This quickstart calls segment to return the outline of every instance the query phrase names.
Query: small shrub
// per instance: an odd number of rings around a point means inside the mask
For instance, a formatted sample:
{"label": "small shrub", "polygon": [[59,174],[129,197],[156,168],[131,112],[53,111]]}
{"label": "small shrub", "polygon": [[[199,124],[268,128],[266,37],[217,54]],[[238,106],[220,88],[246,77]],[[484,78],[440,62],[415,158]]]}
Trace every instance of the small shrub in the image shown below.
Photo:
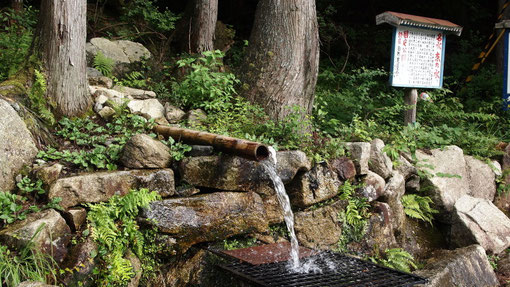
{"label": "small shrub", "polygon": [[26,218],[26,214],[22,212],[23,205],[19,204],[21,202],[20,198],[16,195],[9,192],[0,191],[0,218],[3,222],[3,224],[8,224],[12,223],[17,220],[22,220]]}
{"label": "small shrub", "polygon": [[104,76],[108,77],[112,77],[113,68],[115,61],[107,57],[100,51],[98,51],[93,60],[93,67],[103,74]]}

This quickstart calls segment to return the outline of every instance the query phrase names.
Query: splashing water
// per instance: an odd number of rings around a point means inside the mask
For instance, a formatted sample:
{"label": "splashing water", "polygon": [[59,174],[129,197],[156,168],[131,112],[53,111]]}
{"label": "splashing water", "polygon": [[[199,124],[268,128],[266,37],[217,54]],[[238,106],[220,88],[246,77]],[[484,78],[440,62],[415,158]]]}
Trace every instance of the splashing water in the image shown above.
{"label": "splashing water", "polygon": [[299,272],[300,268],[299,252],[299,248],[297,238],[295,234],[294,227],[294,217],[293,213],[291,209],[290,201],[285,189],[284,185],[281,179],[276,172],[277,163],[276,152],[273,147],[269,147],[270,157],[271,160],[267,160],[263,162],[263,166],[264,166],[271,180],[273,181],[278,200],[283,210],[285,222],[290,235],[291,243],[291,253],[290,268],[292,271]]}

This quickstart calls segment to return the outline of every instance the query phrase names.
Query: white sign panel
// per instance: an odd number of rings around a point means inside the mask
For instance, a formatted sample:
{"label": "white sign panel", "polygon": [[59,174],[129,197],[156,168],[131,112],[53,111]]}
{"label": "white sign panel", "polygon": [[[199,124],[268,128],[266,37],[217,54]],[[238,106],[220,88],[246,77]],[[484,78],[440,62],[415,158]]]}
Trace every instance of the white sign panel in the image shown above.
{"label": "white sign panel", "polygon": [[445,36],[441,31],[415,28],[403,26],[399,26],[395,30],[393,44],[392,61],[390,81],[392,86],[400,87],[421,88],[442,88],[442,82],[444,58]]}

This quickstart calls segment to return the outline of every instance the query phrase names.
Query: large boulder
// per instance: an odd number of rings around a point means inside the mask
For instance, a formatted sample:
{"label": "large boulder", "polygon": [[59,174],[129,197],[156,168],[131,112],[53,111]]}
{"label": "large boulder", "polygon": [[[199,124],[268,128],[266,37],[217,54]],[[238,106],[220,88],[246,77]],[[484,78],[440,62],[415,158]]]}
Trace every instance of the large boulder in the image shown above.
{"label": "large boulder", "polygon": [[131,97],[134,99],[143,100],[145,99],[156,98],[156,93],[152,91],[150,91],[139,89],[128,87],[116,85],[112,89],[125,94]]}
{"label": "large boulder", "polygon": [[169,196],[175,193],[174,175],[172,169],[161,169],[159,170],[140,170],[120,171],[91,173],[59,179],[50,187],[49,196],[50,200],[57,197],[63,198],[60,204],[64,209],[70,207],[85,203],[94,203],[106,201],[114,195],[125,195],[132,189],[147,188],[151,190],[159,192],[162,196]]}
{"label": "large boulder", "polygon": [[384,179],[379,175],[378,174],[371,171],[368,171],[366,175],[364,176],[363,181],[364,184],[362,188],[362,192],[363,196],[367,198],[370,202],[375,200],[384,195],[385,187],[386,183]]}
{"label": "large boulder", "polygon": [[443,234],[437,226],[429,224],[425,222],[410,218],[405,218],[403,228],[397,232],[395,234],[398,246],[409,252],[416,259],[421,260],[430,258],[433,251],[445,248],[448,244]]}
{"label": "large boulder", "polygon": [[86,49],[87,63],[92,67],[95,57],[99,51],[106,57],[114,61],[113,72],[117,75],[121,75],[124,73],[129,72],[131,67],[140,64],[143,59],[147,59],[151,57],[151,53],[142,44],[125,40],[111,41],[105,38],[92,38],[86,45]]}
{"label": "large boulder", "polygon": [[356,176],[356,168],[354,162],[350,159],[346,157],[340,157],[330,161],[330,167],[338,176],[341,181],[344,181],[352,179]]}
{"label": "large boulder", "polygon": [[495,254],[500,253],[510,246],[510,219],[490,201],[485,199],[476,198],[466,195],[459,199],[455,205],[454,221],[451,227],[451,232],[450,236],[452,243],[457,246],[464,246],[475,243],[480,245],[486,250]]}
{"label": "large boulder", "polygon": [[448,146],[443,149],[434,149],[429,152],[420,150],[415,153],[418,160],[417,166],[419,166],[427,176],[422,187],[434,202],[437,209],[441,212],[438,218],[445,222],[450,222],[450,213],[453,209],[455,204],[458,199],[469,192],[469,176],[467,172],[466,163],[462,149],[456,146]]}
{"label": "large boulder", "polygon": [[170,152],[170,148],[159,140],[154,139],[148,135],[144,134],[138,134],[133,136],[129,139],[124,147],[120,160],[125,167],[136,169],[149,168],[165,168],[170,166],[172,159]]}
{"label": "large boulder", "polygon": [[468,195],[474,197],[487,199],[493,202],[496,192],[496,186],[495,179],[496,175],[493,169],[487,164],[471,156],[465,156],[467,170],[469,181],[469,188]]}
{"label": "large boulder", "polygon": [[287,186],[287,191],[292,205],[304,208],[314,204],[331,198],[338,194],[338,188],[342,183],[338,178],[337,174],[331,170],[326,163],[319,163],[310,170],[301,174]]}
{"label": "large boulder", "polygon": [[354,162],[356,169],[358,175],[364,175],[368,173],[369,169],[369,162],[371,154],[371,144],[364,142],[348,142],[344,144],[351,156],[351,158]]}
{"label": "large boulder", "polygon": [[263,202],[259,195],[253,192],[215,192],[215,193],[200,195],[188,198],[178,198],[152,202],[149,208],[145,209],[142,216],[159,229],[159,231],[177,239],[176,251],[185,252],[190,246],[201,242],[222,240],[231,236],[241,234],[253,232],[264,232],[269,229],[265,218]]}
{"label": "large boulder", "polygon": [[384,142],[379,139],[375,139],[371,141],[371,147],[369,165],[370,169],[385,179],[389,178],[391,176],[393,168],[393,164],[391,159],[389,157],[383,150],[385,146]]}
{"label": "large boulder", "polygon": [[174,106],[169,103],[165,103],[164,107],[165,109],[165,116],[169,123],[173,124],[177,123],[183,119],[186,114],[184,111]]}
{"label": "large boulder", "polygon": [[160,272],[157,273],[157,276],[151,278],[147,286],[168,286],[177,287],[196,286],[200,286],[201,273],[204,268],[203,262],[206,256],[206,251],[201,249],[194,250],[194,248],[182,256],[172,258],[170,262],[161,267]]}
{"label": "large boulder", "polygon": [[62,216],[56,211],[51,209],[28,215],[26,219],[7,226],[4,230],[0,231],[0,241],[5,244],[18,248],[23,248],[32,240],[35,248],[47,254],[51,254],[56,261],[61,262],[67,254],[67,246],[71,237],[71,230]]}
{"label": "large boulder", "polygon": [[295,231],[300,245],[314,249],[333,249],[337,247],[338,240],[342,234],[342,224],[338,219],[338,213],[346,207],[346,201],[338,201],[332,204],[310,211],[306,211],[296,212],[294,217],[295,221]]}
{"label": "large boulder", "polygon": [[148,119],[156,119],[165,117],[165,109],[163,105],[156,99],[148,99],[144,100],[130,100],[127,106],[131,113],[140,115]]}
{"label": "large boulder", "polygon": [[406,156],[400,155],[399,159],[394,167],[399,173],[403,175],[406,180],[410,177],[417,174],[417,170],[415,166],[410,163],[412,162],[405,157]]}
{"label": "large boulder", "polygon": [[383,195],[378,200],[388,203],[391,210],[391,215],[390,220],[392,227],[395,231],[401,231],[405,222],[405,215],[403,206],[401,202],[401,199],[405,192],[405,181],[404,176],[397,171],[393,171],[392,176],[387,183],[384,188]]}
{"label": "large boulder", "polygon": [[90,236],[82,242],[71,248],[69,252],[70,256],[64,261],[62,270],[71,270],[70,272],[63,275],[61,279],[64,286],[76,287],[81,286],[85,287],[90,286],[94,283],[92,280],[87,280],[93,275],[92,273],[97,264],[97,258],[93,258],[92,254],[97,254],[98,250],[98,246]]}
{"label": "large boulder", "polygon": [[280,151],[276,153],[277,163],[277,173],[284,183],[289,183],[296,175],[300,170],[305,172],[311,170],[311,162],[307,157],[305,153],[299,150],[292,150],[290,151]]}
{"label": "large boulder", "polygon": [[428,260],[425,267],[415,272],[415,274],[425,277],[430,281],[426,284],[416,286],[431,287],[456,287],[460,286],[479,287],[485,287],[500,286],[497,278],[482,247],[478,245],[469,246],[451,251],[447,250],[440,251],[432,258]]}
{"label": "large boulder", "polygon": [[397,243],[395,237],[395,233],[391,224],[392,212],[390,206],[386,203],[379,202],[375,202],[373,205],[373,210],[368,221],[367,232],[362,241],[364,250],[371,250],[375,247],[380,250],[384,250],[397,247]]}
{"label": "large boulder", "polygon": [[0,99],[0,191],[7,191],[13,189],[15,185],[14,179],[23,167],[31,164],[38,151],[31,134],[23,121],[11,105],[7,101]]}

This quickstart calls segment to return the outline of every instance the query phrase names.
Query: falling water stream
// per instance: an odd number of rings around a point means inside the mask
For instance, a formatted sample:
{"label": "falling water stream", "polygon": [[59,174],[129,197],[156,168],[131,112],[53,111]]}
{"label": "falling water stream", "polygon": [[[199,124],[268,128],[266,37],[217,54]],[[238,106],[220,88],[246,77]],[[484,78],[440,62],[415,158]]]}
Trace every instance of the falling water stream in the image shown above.
{"label": "falling water stream", "polygon": [[284,185],[281,179],[276,172],[277,163],[276,152],[273,147],[269,147],[270,155],[270,159],[263,162],[263,165],[274,184],[278,200],[282,208],[286,225],[290,235],[291,247],[291,254],[290,266],[291,270],[298,272],[300,268],[299,252],[299,248],[297,238],[295,234],[294,227],[294,216],[291,207],[290,201],[285,189]]}

